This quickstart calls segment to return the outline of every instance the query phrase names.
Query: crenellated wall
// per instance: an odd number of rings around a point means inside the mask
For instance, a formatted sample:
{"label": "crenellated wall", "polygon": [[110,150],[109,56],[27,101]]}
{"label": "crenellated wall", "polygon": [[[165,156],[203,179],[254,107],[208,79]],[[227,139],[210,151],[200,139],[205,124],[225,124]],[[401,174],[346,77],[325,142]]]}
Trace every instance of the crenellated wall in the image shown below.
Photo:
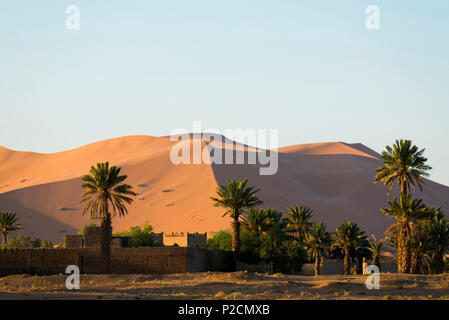
{"label": "crenellated wall", "polygon": [[195,233],[163,233],[163,242],[164,246],[171,246],[188,247],[192,247],[205,248],[207,241],[207,233],[201,233],[203,234]]}

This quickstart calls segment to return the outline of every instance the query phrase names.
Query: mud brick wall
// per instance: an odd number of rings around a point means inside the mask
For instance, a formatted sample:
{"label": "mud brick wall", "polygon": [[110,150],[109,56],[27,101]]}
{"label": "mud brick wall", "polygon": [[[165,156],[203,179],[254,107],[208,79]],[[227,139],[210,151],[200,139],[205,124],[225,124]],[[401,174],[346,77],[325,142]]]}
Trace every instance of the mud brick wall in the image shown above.
{"label": "mud brick wall", "polygon": [[112,247],[120,248],[125,246],[123,244],[123,240],[122,238],[114,237],[112,239]]}
{"label": "mud brick wall", "polygon": [[[112,248],[112,273],[135,274],[161,274],[212,271],[221,271],[223,262],[219,254],[203,248],[165,247],[149,247],[145,248]],[[39,273],[62,273],[68,265],[77,265],[82,273],[102,273],[102,267],[99,248],[80,248],[46,249],[0,249],[0,273],[29,273],[31,267]]]}
{"label": "mud brick wall", "polygon": [[0,250],[0,275],[2,276],[10,274],[24,273],[47,274],[63,273],[68,265],[78,264],[78,252],[74,249],[43,249],[4,249]]}
{"label": "mud brick wall", "polygon": [[39,248],[31,249],[29,248],[25,249],[0,249],[0,275],[19,273],[31,273],[44,274],[63,273],[68,265],[75,265],[79,266],[80,262],[80,257],[85,256],[99,255],[99,250],[92,248],[65,248],[61,249]]}
{"label": "mud brick wall", "polygon": [[112,246],[118,248],[129,248],[133,247],[133,242],[131,237],[125,236],[127,237],[113,237],[112,240]]}
{"label": "mud brick wall", "polygon": [[[223,255],[217,252],[213,251],[207,250],[207,271],[217,271],[217,272],[221,271],[225,271],[225,263]],[[202,249],[205,250],[207,249]]]}
{"label": "mud brick wall", "polygon": [[164,233],[162,238],[164,246],[171,246],[190,247],[194,247],[205,248],[207,241],[207,233],[200,234],[198,233]]}
{"label": "mud brick wall", "polygon": [[191,272],[201,272],[206,271],[208,270],[203,267],[207,266],[208,262],[208,250],[200,248],[187,248],[188,264],[188,271]]}
{"label": "mud brick wall", "polygon": [[188,245],[187,238],[187,234],[185,233],[164,233],[163,236],[163,242],[164,246],[172,246],[187,247]]}
{"label": "mud brick wall", "polygon": [[[120,274],[163,274],[176,273],[212,271],[221,271],[222,260],[220,260],[221,256],[217,253],[201,248],[171,247],[148,247],[144,248],[112,248],[112,272]],[[101,260],[98,253],[85,252],[81,254],[79,260],[81,272],[86,273],[101,273],[102,269]]]}
{"label": "mud brick wall", "polygon": [[101,244],[101,227],[97,226],[86,226],[84,229],[84,247],[99,247]]}
{"label": "mud brick wall", "polygon": [[[161,247],[151,247],[147,248],[113,248],[112,255],[113,271],[116,273],[142,273],[157,274],[178,273],[189,272],[188,261],[188,248],[172,247],[173,248]],[[208,266],[203,266],[205,270]]]}
{"label": "mud brick wall", "polygon": [[34,266],[66,266],[72,264],[76,264],[78,261],[78,252],[74,249],[40,249],[4,249],[0,250],[0,266],[27,266],[25,267]]}
{"label": "mud brick wall", "polygon": [[188,233],[187,236],[187,246],[190,247],[194,247],[205,248],[205,247],[207,243],[207,233],[200,234],[198,233]]}
{"label": "mud brick wall", "polygon": [[163,244],[163,234],[162,232],[160,233],[151,233],[152,238],[155,243],[158,243]]}
{"label": "mud brick wall", "polygon": [[76,235],[65,235],[64,238],[64,248],[78,248],[82,247],[83,237],[84,236]]}

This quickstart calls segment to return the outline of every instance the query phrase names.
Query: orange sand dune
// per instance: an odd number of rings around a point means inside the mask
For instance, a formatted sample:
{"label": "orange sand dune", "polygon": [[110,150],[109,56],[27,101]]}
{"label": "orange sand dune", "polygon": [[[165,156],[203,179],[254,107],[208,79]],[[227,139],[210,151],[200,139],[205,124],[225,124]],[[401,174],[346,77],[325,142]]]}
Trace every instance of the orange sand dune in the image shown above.
{"label": "orange sand dune", "polygon": [[356,155],[373,158],[377,158],[375,156],[371,155],[349,145],[339,142],[330,142],[326,143],[317,143],[297,145],[290,146],[279,148],[278,152],[284,153],[297,154],[317,155],[334,154],[348,154]]}
{"label": "orange sand dune", "polygon": [[[216,187],[230,179],[248,178],[251,185],[255,185],[261,189],[260,196],[266,206],[282,209],[296,203],[310,206],[314,209],[316,221],[323,221],[333,231],[337,225],[345,220],[357,222],[367,233],[381,236],[390,222],[378,209],[386,204],[385,186],[373,183],[373,169],[382,164],[377,153],[361,144],[331,143],[321,143],[291,146],[278,149],[279,167],[277,174],[270,176],[259,176],[259,165],[203,164],[187,164],[175,165],[170,162],[170,152],[175,143],[169,137],[130,136],[102,141],[64,152],[45,154],[14,151],[0,147],[0,210],[14,211],[19,215],[24,228],[21,233],[55,242],[62,242],[64,234],[76,233],[89,217],[82,215],[82,209],[79,205],[82,196],[81,181],[80,177],[88,172],[90,166],[99,161],[106,161],[122,167],[122,172],[128,175],[127,181],[139,194],[129,209],[129,216],[122,218],[114,218],[113,223],[114,231],[121,231],[148,221],[154,227],[155,231],[213,232],[229,228],[230,219],[222,217],[222,209],[214,207],[209,197],[215,194]],[[449,212],[449,188],[427,180],[424,191],[415,195],[424,199],[428,205],[439,206]],[[203,148],[208,144],[219,147],[217,142],[195,140]],[[255,148],[242,147],[247,157],[249,152],[258,152]],[[233,142],[227,141],[221,148],[229,148]]]}

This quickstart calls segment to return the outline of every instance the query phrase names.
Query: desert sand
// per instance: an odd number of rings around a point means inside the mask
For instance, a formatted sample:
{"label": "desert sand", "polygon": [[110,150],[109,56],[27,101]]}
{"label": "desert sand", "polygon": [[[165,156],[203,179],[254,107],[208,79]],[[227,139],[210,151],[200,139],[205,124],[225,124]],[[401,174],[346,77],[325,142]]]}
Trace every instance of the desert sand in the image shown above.
{"label": "desert sand", "polygon": [[[386,188],[381,184],[373,184],[374,174],[372,170],[382,164],[378,154],[362,144],[349,144],[338,142],[309,144],[284,147],[279,149],[279,168],[277,174],[270,176],[259,176],[259,166],[246,164],[237,165],[225,164],[171,164],[170,151],[176,142],[170,141],[170,137],[128,136],[98,142],[68,151],[48,154],[15,151],[0,147],[0,211],[9,210],[17,213],[24,228],[12,236],[22,233],[37,238],[62,242],[64,234],[74,234],[89,220],[89,216],[82,216],[82,208],[79,204],[83,193],[81,186],[81,176],[88,173],[90,166],[100,161],[107,161],[122,168],[122,172],[128,175],[126,182],[133,186],[138,195],[131,206],[127,217],[113,219],[114,232],[126,230],[131,226],[140,225],[148,221],[156,232],[205,232],[212,233],[229,228],[231,220],[222,217],[223,209],[214,207],[209,197],[215,195],[216,187],[230,179],[249,178],[249,183],[261,189],[259,195],[266,206],[282,209],[297,204],[306,205],[314,209],[314,220],[324,222],[332,232],[343,220],[350,220],[359,224],[361,228],[369,234],[373,233],[380,237],[391,221],[378,210],[386,204]],[[415,191],[415,196],[421,197],[428,206],[440,206],[449,213],[449,187],[426,180],[423,192]],[[242,147],[247,152],[258,152],[253,148]],[[228,141],[222,148],[229,148],[233,143]],[[205,147],[210,141],[201,141],[201,146]]]}
{"label": "desert sand", "polygon": [[228,273],[199,273],[160,275],[104,275],[84,274],[80,275],[80,290],[68,290],[65,286],[67,275],[36,276],[32,275],[11,275],[0,278],[0,299],[17,299],[60,300],[73,299],[92,300],[184,300],[188,299],[239,300],[293,299],[304,300],[449,300],[449,279],[447,275],[404,275],[383,273],[380,277],[380,288],[376,290],[368,290],[365,285],[367,277],[362,275],[345,276],[341,275],[322,275],[318,277],[295,275],[276,274],[272,275],[240,272]]}

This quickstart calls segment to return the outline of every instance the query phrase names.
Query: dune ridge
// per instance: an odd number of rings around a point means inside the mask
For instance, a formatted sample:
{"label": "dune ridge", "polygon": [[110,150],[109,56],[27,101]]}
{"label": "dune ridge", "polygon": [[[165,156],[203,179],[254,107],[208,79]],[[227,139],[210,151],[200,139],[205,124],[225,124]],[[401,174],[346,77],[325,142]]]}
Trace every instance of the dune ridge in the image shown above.
{"label": "dune ridge", "polygon": [[[185,164],[175,165],[170,162],[170,151],[177,141],[170,141],[170,137],[129,136],[100,141],[67,151],[49,154],[15,151],[0,146],[0,210],[10,210],[18,214],[24,227],[21,233],[55,242],[62,242],[64,234],[74,234],[90,218],[82,215],[82,209],[79,204],[83,193],[81,186],[81,176],[88,173],[90,166],[100,161],[110,161],[111,164],[121,166],[123,173],[128,175],[127,183],[131,184],[138,195],[131,206],[127,217],[113,219],[114,232],[126,230],[131,226],[141,225],[147,220],[157,232],[205,232],[212,233],[229,228],[230,220],[222,217],[222,209],[214,207],[209,197],[214,195],[218,185],[225,183],[227,179],[249,179],[249,183],[261,189],[259,196],[264,202],[264,206],[274,207],[282,210],[297,203],[309,206],[315,211],[314,221],[323,221],[332,232],[337,225],[345,220],[357,222],[364,231],[381,236],[391,222],[378,209],[386,204],[385,186],[373,183],[374,176],[373,169],[381,164],[378,153],[361,144],[349,144],[341,142],[331,142],[286,146],[278,149],[279,167],[277,174],[270,176],[259,176],[259,164]],[[423,192],[415,192],[427,205],[440,206],[448,213],[449,207],[449,187],[427,180]],[[234,144],[228,139],[221,145],[215,141],[199,141],[201,149],[213,146],[225,150]],[[247,159],[248,153],[261,150],[236,143]],[[191,136],[188,143],[194,143]]]}

